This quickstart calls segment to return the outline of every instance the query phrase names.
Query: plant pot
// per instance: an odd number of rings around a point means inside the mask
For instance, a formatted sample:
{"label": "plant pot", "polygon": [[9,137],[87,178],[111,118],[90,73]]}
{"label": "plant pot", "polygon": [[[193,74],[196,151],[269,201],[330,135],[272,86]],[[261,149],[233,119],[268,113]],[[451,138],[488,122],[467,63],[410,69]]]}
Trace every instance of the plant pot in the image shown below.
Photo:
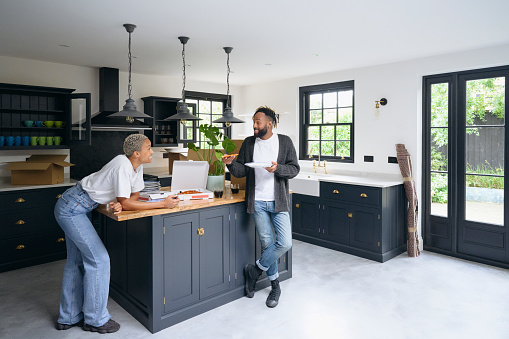
{"label": "plant pot", "polygon": [[214,189],[219,187],[223,188],[224,186],[224,182],[225,178],[224,174],[220,175],[208,175],[206,189],[210,191],[214,191]]}

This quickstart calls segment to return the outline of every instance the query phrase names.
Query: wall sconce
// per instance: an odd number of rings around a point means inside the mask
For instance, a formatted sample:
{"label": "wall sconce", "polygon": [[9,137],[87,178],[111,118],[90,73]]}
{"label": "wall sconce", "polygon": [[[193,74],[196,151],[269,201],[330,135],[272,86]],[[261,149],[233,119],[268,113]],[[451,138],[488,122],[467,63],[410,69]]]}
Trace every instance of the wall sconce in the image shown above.
{"label": "wall sconce", "polygon": [[379,117],[379,105],[385,106],[387,103],[388,102],[386,98],[381,98],[380,100],[376,101],[374,102],[376,102],[375,111],[375,116]]}

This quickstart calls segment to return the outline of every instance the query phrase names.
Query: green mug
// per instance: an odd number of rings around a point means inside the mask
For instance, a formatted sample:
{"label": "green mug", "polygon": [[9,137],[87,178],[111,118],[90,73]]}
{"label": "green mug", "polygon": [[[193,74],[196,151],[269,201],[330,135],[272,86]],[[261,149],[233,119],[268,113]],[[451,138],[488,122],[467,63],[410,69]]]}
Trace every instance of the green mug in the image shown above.
{"label": "green mug", "polygon": [[52,127],[54,125],[54,121],[45,121],[41,124],[45,127]]}
{"label": "green mug", "polygon": [[60,145],[61,141],[62,141],[62,137],[58,136],[54,136],[56,137],[53,137],[54,144],[56,145]]}
{"label": "green mug", "polygon": [[36,146],[38,142],[38,140],[39,138],[34,136],[29,138],[31,139],[29,140],[31,140],[30,142],[32,146]]}
{"label": "green mug", "polygon": [[46,140],[47,141],[47,145],[53,145],[54,139],[54,137],[47,137]]}
{"label": "green mug", "polygon": [[46,139],[48,138],[44,137],[38,137],[39,145],[41,145],[41,146],[46,144]]}
{"label": "green mug", "polygon": [[55,127],[60,128],[65,126],[67,124],[63,121],[55,121],[54,123]]}

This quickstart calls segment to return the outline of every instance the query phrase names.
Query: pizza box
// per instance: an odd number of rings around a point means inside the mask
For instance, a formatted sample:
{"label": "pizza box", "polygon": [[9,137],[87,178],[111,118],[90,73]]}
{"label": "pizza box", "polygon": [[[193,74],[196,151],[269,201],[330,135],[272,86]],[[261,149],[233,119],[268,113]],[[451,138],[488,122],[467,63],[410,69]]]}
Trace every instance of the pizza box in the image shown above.
{"label": "pizza box", "polygon": [[[173,168],[171,190],[171,194],[175,194],[179,196],[180,200],[197,199],[211,199],[214,197],[213,192],[206,189],[206,186],[209,168],[208,162],[204,161],[174,161]],[[179,194],[179,193],[192,190],[197,192],[196,193],[190,194]]]}

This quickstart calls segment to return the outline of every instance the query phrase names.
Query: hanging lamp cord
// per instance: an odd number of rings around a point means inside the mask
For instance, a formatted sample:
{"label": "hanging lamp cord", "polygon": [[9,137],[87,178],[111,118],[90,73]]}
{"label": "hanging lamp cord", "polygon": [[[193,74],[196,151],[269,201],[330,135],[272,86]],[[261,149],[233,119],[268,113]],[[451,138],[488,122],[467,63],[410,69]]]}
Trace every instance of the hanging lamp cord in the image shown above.
{"label": "hanging lamp cord", "polygon": [[183,66],[183,74],[182,79],[183,83],[182,90],[182,102],[184,102],[185,98],[185,89],[186,75],[185,71],[186,67],[185,60],[185,44],[183,44],[182,54]]}
{"label": "hanging lamp cord", "polygon": [[229,56],[231,54],[227,53],[227,107],[230,107],[230,103],[229,88],[229,79],[230,73]]}
{"label": "hanging lamp cord", "polygon": [[132,88],[131,81],[131,57],[132,59],[131,50],[131,34],[129,31],[129,39],[128,50],[129,68],[128,87],[128,96],[130,100],[131,98],[131,92]]}

